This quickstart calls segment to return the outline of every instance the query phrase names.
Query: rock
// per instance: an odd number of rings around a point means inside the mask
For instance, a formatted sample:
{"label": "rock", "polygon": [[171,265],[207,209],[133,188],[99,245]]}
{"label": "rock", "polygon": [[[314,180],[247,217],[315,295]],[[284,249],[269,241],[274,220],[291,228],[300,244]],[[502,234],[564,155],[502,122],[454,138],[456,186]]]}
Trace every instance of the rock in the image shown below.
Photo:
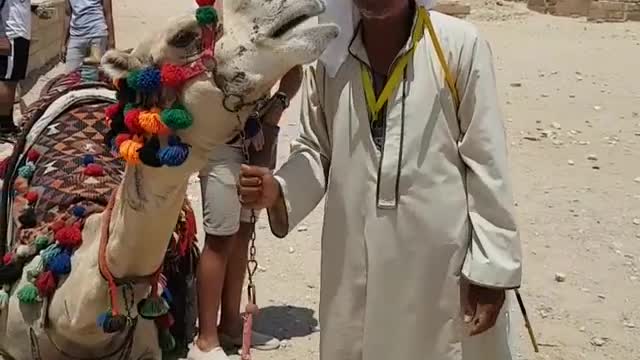
{"label": "rock", "polygon": [[632,329],[636,328],[636,325],[633,323],[629,322],[626,322],[622,325],[627,328]]}
{"label": "rock", "polygon": [[571,166],[575,165],[575,161],[571,160],[568,160],[567,164]]}
{"label": "rock", "polygon": [[308,227],[306,226],[299,226],[297,230],[299,232],[304,232],[308,231]]}
{"label": "rock", "polygon": [[634,218],[632,221],[633,224],[636,225],[640,225],[640,218]]}
{"label": "rock", "polygon": [[586,329],[583,325],[583,327],[581,327],[580,326],[579,331],[584,333],[585,331],[586,333]]}
{"label": "rock", "polygon": [[597,337],[593,337],[590,342],[593,346],[600,347],[606,345],[607,341],[605,338]]}
{"label": "rock", "polygon": [[593,109],[596,111],[600,111],[602,108],[601,106],[597,105],[592,107],[594,108]]}
{"label": "rock", "polygon": [[258,266],[257,270],[260,272],[266,272],[267,270],[267,268],[259,265]]}
{"label": "rock", "polygon": [[289,341],[285,339],[284,339],[280,341],[280,348],[285,349],[290,347],[291,345]]}
{"label": "rock", "polygon": [[293,247],[289,247],[288,252],[291,254],[295,253],[295,249]]}
{"label": "rock", "polygon": [[512,83],[511,82],[510,86],[513,87],[519,88],[522,87],[522,83],[516,82]]}
{"label": "rock", "polygon": [[565,143],[561,140],[556,140],[558,139],[552,141],[552,143],[553,145],[560,146],[564,144]]}
{"label": "rock", "polygon": [[558,129],[558,130],[562,128],[562,127],[559,123],[555,122],[554,121],[551,125],[554,129]]}
{"label": "rock", "polygon": [[566,281],[566,274],[562,273],[556,273],[555,276],[555,281],[561,283]]}
{"label": "rock", "polygon": [[540,141],[540,138],[539,138],[535,136],[527,135],[528,136],[524,136],[523,139],[530,141]]}
{"label": "rock", "polygon": [[634,179],[634,182],[639,183],[640,183],[640,177],[638,177]]}
{"label": "rock", "polygon": [[598,294],[597,296],[598,298],[603,300],[607,298],[606,297],[604,294]]}
{"label": "rock", "polygon": [[598,159],[597,155],[593,154],[589,154],[587,157],[588,160],[593,161],[597,161]]}

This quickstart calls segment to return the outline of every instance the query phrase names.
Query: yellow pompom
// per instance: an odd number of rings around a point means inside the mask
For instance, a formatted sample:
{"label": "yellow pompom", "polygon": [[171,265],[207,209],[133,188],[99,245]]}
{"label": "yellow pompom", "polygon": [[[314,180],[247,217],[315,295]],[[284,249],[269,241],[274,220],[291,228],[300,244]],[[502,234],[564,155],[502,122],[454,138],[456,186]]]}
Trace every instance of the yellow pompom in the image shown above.
{"label": "yellow pompom", "polygon": [[140,160],[139,157],[139,151],[143,145],[143,138],[139,136],[134,136],[133,138],[125,141],[121,144],[119,150],[120,154],[125,160],[128,164],[133,165],[138,164]]}

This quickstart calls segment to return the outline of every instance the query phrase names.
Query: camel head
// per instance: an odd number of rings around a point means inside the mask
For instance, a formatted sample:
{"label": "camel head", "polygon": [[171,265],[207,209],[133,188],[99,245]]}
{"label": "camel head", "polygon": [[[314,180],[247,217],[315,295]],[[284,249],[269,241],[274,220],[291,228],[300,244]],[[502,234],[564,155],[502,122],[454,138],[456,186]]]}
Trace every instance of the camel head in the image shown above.
{"label": "camel head", "polygon": [[228,92],[235,94],[247,94],[251,97],[259,96],[268,91],[279,78],[295,65],[305,64],[315,61],[329,44],[338,34],[338,26],[331,24],[312,25],[305,22],[325,11],[325,3],[320,0],[226,0],[223,5],[224,23],[224,34],[216,46],[217,74],[220,85],[225,87]]}
{"label": "camel head", "polygon": [[315,61],[338,33],[338,26],[330,24],[306,26],[302,23],[322,13],[326,7],[321,0],[228,0],[224,2],[224,26],[218,25],[215,38],[215,61],[202,61],[203,48],[209,46],[203,40],[208,34],[198,23],[193,13],[170,20],[165,27],[145,38],[136,48],[129,52],[114,50],[108,51],[101,60],[102,69],[114,79],[128,79],[132,73],[151,67],[159,68],[169,64],[185,68],[199,62],[204,70],[197,76],[190,78],[176,91],[161,91],[160,102],[165,105],[178,102],[184,105],[193,118],[193,126],[175,132],[185,143],[190,145],[192,152],[201,155],[202,162],[210,149],[235,137],[243,126],[250,108],[245,106],[238,115],[223,106],[223,101],[233,98],[239,103],[250,103],[269,93],[274,84],[293,67]]}

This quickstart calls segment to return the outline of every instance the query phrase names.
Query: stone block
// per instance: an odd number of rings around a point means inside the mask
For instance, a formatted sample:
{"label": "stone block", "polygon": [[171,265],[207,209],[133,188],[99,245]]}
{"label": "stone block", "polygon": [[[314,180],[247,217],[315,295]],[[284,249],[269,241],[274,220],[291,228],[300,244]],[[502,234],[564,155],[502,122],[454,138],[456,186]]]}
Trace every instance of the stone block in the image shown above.
{"label": "stone block", "polygon": [[549,7],[547,3],[547,0],[528,0],[527,3],[527,8],[533,11],[541,13],[547,13],[549,9]]}
{"label": "stone block", "polygon": [[460,17],[464,17],[470,14],[471,9],[469,5],[463,4],[457,1],[440,1],[435,5],[433,9],[437,11],[451,16]]}
{"label": "stone block", "polygon": [[627,20],[627,14],[626,10],[627,4],[623,2],[613,1],[595,1],[591,3],[587,17],[589,21],[618,22],[622,22]]}
{"label": "stone block", "polygon": [[590,7],[592,0],[558,0],[554,7],[554,11],[553,14],[559,16],[587,16],[589,12]]}

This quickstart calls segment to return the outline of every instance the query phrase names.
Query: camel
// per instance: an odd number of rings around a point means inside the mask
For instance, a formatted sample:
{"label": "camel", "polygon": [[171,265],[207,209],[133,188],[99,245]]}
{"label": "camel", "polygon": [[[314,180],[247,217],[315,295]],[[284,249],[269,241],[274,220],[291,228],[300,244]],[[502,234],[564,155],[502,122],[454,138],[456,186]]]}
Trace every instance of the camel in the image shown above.
{"label": "camel", "polygon": [[[35,121],[24,143],[37,146],[39,134],[51,132],[56,120],[78,109],[91,110],[97,118],[96,106],[104,110],[104,103],[117,103],[105,111],[111,131],[81,141],[81,148],[90,152],[77,160],[79,185],[89,187],[88,193],[98,191],[97,179],[111,190],[100,194],[113,194],[100,200],[82,197],[48,210],[55,217],[42,226],[33,222],[41,194],[30,186],[53,165],[39,161],[47,155],[32,152],[14,153],[15,169],[12,184],[3,186],[16,191],[7,234],[9,247],[0,275],[20,277],[15,284],[3,284],[9,300],[0,317],[0,358],[20,360],[35,359],[162,359],[159,320],[166,319],[169,300],[160,270],[166,259],[167,250],[176,241],[193,241],[192,220],[185,197],[189,176],[203,167],[212,148],[242,134],[246,119],[280,77],[293,67],[315,61],[338,32],[336,25],[302,25],[305,21],[322,13],[325,5],[319,0],[226,0],[223,7],[224,27],[216,27],[211,1],[198,0],[201,9],[172,20],[162,30],[149,35],[131,52],[111,50],[102,57],[101,68],[113,81],[113,85],[90,83],[59,92],[60,84],[49,87],[56,95],[47,107],[33,112]],[[151,120],[143,125],[141,112],[136,118],[129,116],[136,109],[124,106],[123,100],[140,104]],[[161,67],[162,87],[157,93],[148,92],[150,84],[158,85]],[[153,142],[158,151],[152,158],[144,150]],[[14,244],[17,233],[35,242]],[[112,151],[125,158],[126,167],[116,159]],[[206,52],[215,42],[215,55]],[[134,134],[134,126],[140,127],[143,135]],[[181,84],[176,80],[175,73],[182,73]],[[155,107],[165,108],[166,112],[154,111]],[[42,127],[42,118],[51,121]]]}

